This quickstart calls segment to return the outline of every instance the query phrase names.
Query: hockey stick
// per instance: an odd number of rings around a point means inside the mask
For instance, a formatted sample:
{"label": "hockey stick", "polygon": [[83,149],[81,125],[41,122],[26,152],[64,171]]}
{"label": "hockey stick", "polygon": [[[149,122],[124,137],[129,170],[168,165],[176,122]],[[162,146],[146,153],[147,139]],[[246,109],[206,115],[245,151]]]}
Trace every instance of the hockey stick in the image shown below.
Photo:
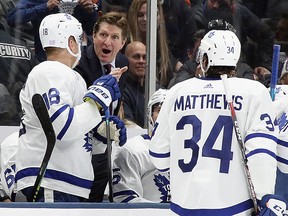
{"label": "hockey stick", "polygon": [[112,146],[110,132],[110,124],[109,120],[110,116],[110,112],[108,108],[105,112],[106,124],[106,128],[107,146],[107,154],[108,172],[108,179],[109,193],[108,198],[110,202],[113,202],[113,190],[112,186],[113,182],[112,183],[113,178],[112,171],[112,162],[111,158],[112,152]]}
{"label": "hockey stick", "polygon": [[45,134],[47,142],[47,146],[45,154],[41,165],[35,182],[32,191],[31,196],[28,201],[30,202],[34,202],[36,200],[38,193],[40,189],[41,182],[44,176],[49,161],[54,147],[55,146],[56,138],[55,134],[50,118],[44,101],[41,95],[39,94],[34,94],[32,98],[32,101],[33,107],[39,120]]}
{"label": "hockey stick", "polygon": [[226,100],[229,106],[232,120],[238,143],[239,148],[241,153],[244,170],[247,182],[249,187],[248,187],[251,199],[252,199],[254,207],[255,214],[258,215],[259,209],[257,202],[257,199],[250,173],[249,168],[247,164],[247,158],[245,152],[246,149],[244,144],[242,138],[235,111],[233,103],[232,95],[230,91],[229,86],[227,82],[227,74],[222,74],[221,77],[224,87],[226,96]]}
{"label": "hockey stick", "polygon": [[278,71],[279,61],[280,49],[280,45],[276,44],[273,47],[273,52],[272,67],[272,71],[270,85],[270,95],[272,99],[273,102],[275,99],[276,90],[276,86],[278,78]]}

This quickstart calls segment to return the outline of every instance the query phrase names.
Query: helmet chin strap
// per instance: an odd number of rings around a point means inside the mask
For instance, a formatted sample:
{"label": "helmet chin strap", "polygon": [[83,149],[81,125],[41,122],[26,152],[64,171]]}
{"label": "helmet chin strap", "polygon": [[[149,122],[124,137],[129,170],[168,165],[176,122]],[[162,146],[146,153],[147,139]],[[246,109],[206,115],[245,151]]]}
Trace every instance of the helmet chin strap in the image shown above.
{"label": "helmet chin strap", "polygon": [[78,63],[81,57],[81,47],[79,43],[77,43],[78,45],[78,51],[75,55],[71,50],[70,48],[67,44],[67,48],[66,49],[68,50],[69,54],[76,58],[76,59],[73,65],[72,64],[72,69],[74,69]]}

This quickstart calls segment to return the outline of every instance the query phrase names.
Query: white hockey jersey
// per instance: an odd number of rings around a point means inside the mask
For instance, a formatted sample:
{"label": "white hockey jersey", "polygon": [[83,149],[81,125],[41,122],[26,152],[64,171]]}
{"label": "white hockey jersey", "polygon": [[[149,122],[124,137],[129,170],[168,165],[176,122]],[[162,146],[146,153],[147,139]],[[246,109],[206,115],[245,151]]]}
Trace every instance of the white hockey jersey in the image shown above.
{"label": "white hockey jersey", "polygon": [[[239,148],[224,90],[222,80],[192,78],[176,85],[170,89],[160,111],[150,145],[150,153],[153,162],[158,169],[166,171],[170,169],[170,178],[171,200],[170,209],[177,215],[209,216],[246,215],[251,215],[253,204],[250,197]],[[229,78],[227,81],[230,87],[234,102],[235,109],[241,134],[246,147],[246,154],[248,158],[248,164],[257,197],[260,200],[264,194],[273,194],[274,190],[277,164],[276,159],[276,147],[278,131],[274,124],[275,112],[269,92],[263,85],[256,81],[240,78]]]}
{"label": "white hockey jersey", "polygon": [[125,145],[118,149],[114,159],[113,168],[113,195],[115,202],[129,203],[136,202],[154,202],[158,203],[163,202],[169,202],[170,196],[170,185],[168,173],[160,173],[153,164],[149,155],[149,148],[150,137],[147,135],[139,135],[128,140]]}
{"label": "white hockey jersey", "polygon": [[11,199],[13,198],[12,194],[15,193],[15,157],[18,147],[18,132],[14,132],[5,138],[1,144],[0,149],[0,171],[1,169],[0,175],[1,183],[2,187],[6,193],[10,198]]}
{"label": "white hockey jersey", "polygon": [[275,100],[273,103],[275,107],[277,116],[278,116],[277,121],[277,123],[279,127],[280,132],[279,133],[277,149],[277,156],[278,166],[279,170],[283,173],[288,174],[288,137],[287,133],[288,123],[288,85],[277,85],[276,88]]}
{"label": "white hockey jersey", "polygon": [[287,201],[288,197],[288,187],[287,183],[288,179],[288,137],[287,133],[288,123],[288,85],[277,85],[276,87],[275,96],[275,100],[273,103],[275,107],[276,111],[277,119],[277,124],[280,130],[277,145],[277,160],[278,166],[276,182],[275,189],[275,194],[283,196]]}
{"label": "white hockey jersey", "polygon": [[36,93],[41,94],[46,103],[55,132],[57,139],[44,177],[40,186],[86,198],[88,197],[94,176],[91,162],[92,138],[89,132],[94,127],[102,120],[94,101],[83,103],[83,97],[87,90],[86,84],[81,76],[70,68],[60,62],[54,61],[45,61],[36,66],[31,72],[28,77],[25,86],[20,93],[20,100],[24,115],[22,119],[22,128],[20,129],[19,146],[19,150],[16,156],[16,182],[18,191],[30,186],[33,186],[46,149],[46,139],[39,121],[32,106],[32,96]]}

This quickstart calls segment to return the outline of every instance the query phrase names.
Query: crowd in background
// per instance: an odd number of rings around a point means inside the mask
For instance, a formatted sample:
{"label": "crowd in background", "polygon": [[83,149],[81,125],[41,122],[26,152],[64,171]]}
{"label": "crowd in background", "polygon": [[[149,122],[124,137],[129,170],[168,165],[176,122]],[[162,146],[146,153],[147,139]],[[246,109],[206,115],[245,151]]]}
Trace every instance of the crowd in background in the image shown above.
{"label": "crowd in background", "polygon": [[[156,84],[157,88],[169,89],[176,84],[191,77],[203,77],[199,64],[198,48],[201,40],[206,33],[213,29],[229,30],[234,32],[240,40],[242,48],[240,60],[237,65],[235,76],[256,80],[269,88],[272,66],[273,44],[281,44],[278,78],[280,84],[288,84],[288,65],[286,60],[288,51],[288,2],[284,0],[159,0],[157,4],[157,59]],[[144,124],[146,104],[144,104],[145,98],[146,49],[147,0],[79,0],[72,13],[82,25],[84,31],[82,49],[82,56],[79,64],[75,69],[84,79],[88,87],[103,74],[110,73],[112,68],[119,68],[126,72],[121,76],[119,84],[122,95],[121,102],[115,105],[114,110],[115,115],[121,114],[122,118],[130,121],[143,128]],[[47,15],[61,12],[61,1],[53,0],[0,0],[0,14],[1,18],[0,33],[0,62],[1,68],[0,85],[1,89],[0,98],[0,125],[19,125],[21,116],[21,108],[19,104],[19,92],[25,83],[27,76],[33,67],[46,60],[46,55],[42,47],[39,36],[39,27],[42,20]],[[103,162],[107,164],[107,153],[104,149],[102,153],[93,155],[93,165],[95,176],[92,189],[89,199],[93,201],[103,201],[104,187],[107,183],[107,173],[103,173]],[[103,40],[108,32],[115,35],[110,49],[103,48],[107,42]],[[104,14],[114,13],[115,21]],[[107,22],[107,26],[100,26],[100,22]],[[116,26],[120,29],[112,28],[108,25]],[[99,189],[101,185],[101,193],[98,195]],[[125,23],[124,19],[127,20],[127,29]],[[109,63],[110,67],[102,63]],[[111,54],[111,58],[106,56]]]}
{"label": "crowd in background", "polygon": [[[170,88],[177,83],[190,77],[201,76],[197,59],[197,53],[199,42],[206,32],[211,29],[227,29],[235,31],[241,42],[242,47],[241,58],[237,67],[237,76],[258,80],[269,87],[273,49],[273,44],[277,43],[281,45],[279,72],[279,78],[284,82],[286,66],[283,68],[286,59],[288,34],[288,16],[287,11],[288,3],[283,0],[248,1],[242,0],[225,0],[221,1],[205,0],[175,0],[158,1],[157,24],[157,88]],[[40,1],[26,0],[1,0],[1,43],[10,43],[12,47],[21,44],[28,52],[16,52],[9,54],[10,46],[6,45],[1,54],[2,69],[1,84],[8,89],[1,94],[1,125],[18,125],[21,115],[21,110],[17,101],[19,92],[28,74],[34,66],[45,59],[45,53],[41,46],[38,33],[40,22],[46,15],[59,12],[59,5],[61,1],[44,0]],[[81,0],[73,11],[73,15],[79,20],[85,33],[85,45],[89,46],[92,42],[93,26],[98,17],[110,11],[120,12],[127,19],[129,27],[129,35],[120,53],[125,54],[125,47],[134,40],[146,44],[147,1],[143,0],[127,0],[123,1],[111,0]],[[127,118],[144,128],[144,106],[143,102],[145,85],[143,81],[145,73],[135,73],[131,67],[127,74],[134,80],[133,85],[137,96],[123,96],[123,104],[126,109]],[[146,59],[140,64],[146,65]],[[9,36],[10,40],[6,41]]]}

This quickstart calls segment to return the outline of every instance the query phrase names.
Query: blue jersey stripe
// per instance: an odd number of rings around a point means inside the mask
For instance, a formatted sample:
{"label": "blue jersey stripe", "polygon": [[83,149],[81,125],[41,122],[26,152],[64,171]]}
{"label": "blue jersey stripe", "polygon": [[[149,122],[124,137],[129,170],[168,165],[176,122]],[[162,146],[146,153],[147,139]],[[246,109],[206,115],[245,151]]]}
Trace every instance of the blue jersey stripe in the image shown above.
{"label": "blue jersey stripe", "polygon": [[180,206],[172,202],[170,204],[170,209],[175,213],[182,216],[191,216],[189,215],[198,216],[215,216],[215,215],[219,216],[223,216],[239,214],[239,213],[244,212],[252,208],[253,208],[253,203],[251,199],[250,199],[240,203],[226,208],[218,209],[189,209],[183,208]]}
{"label": "blue jersey stripe", "polygon": [[[93,183],[94,182],[89,180],[77,177],[73,175],[55,170],[47,169],[44,176],[46,178],[48,178],[65,182],[82,188],[91,189]],[[26,177],[33,176],[37,176],[39,171],[39,168],[28,168],[18,171],[15,178],[16,182],[21,179]]]}
{"label": "blue jersey stripe", "polygon": [[61,140],[67,131],[72,121],[74,114],[74,108],[71,108],[69,111],[68,118],[64,126],[60,132],[57,137],[58,140]]}
{"label": "blue jersey stripe", "polygon": [[170,157],[170,152],[166,153],[163,153],[159,154],[161,153],[156,153],[149,150],[149,154],[154,157],[157,158],[166,158]]}
{"label": "blue jersey stripe", "polygon": [[[69,111],[68,118],[64,126],[60,132],[57,137],[58,140],[61,140],[67,131],[72,121],[74,114],[74,108],[71,108]],[[69,108],[69,105],[65,105],[63,106],[56,111],[51,117],[51,122],[52,122],[58,118],[61,114],[62,113],[68,108]]]}
{"label": "blue jersey stripe", "polygon": [[138,198],[139,196],[135,191],[131,190],[125,190],[123,191],[122,191],[114,193],[113,194],[114,197],[124,195],[136,195]]}
{"label": "blue jersey stripe", "polygon": [[278,139],[277,144],[282,145],[280,146],[288,147],[288,142]]}
{"label": "blue jersey stripe", "polygon": [[167,169],[158,169],[158,171],[162,172],[166,172],[170,170],[170,168],[165,168]]}
{"label": "blue jersey stripe", "polygon": [[263,138],[270,139],[276,142],[278,141],[278,138],[274,136],[268,134],[262,133],[252,133],[254,134],[250,134],[245,137],[245,141],[243,142],[247,142],[249,139],[256,138]]}
{"label": "blue jersey stripe", "polygon": [[279,156],[277,156],[277,161],[282,163],[288,165],[288,160]]}
{"label": "blue jersey stripe", "polygon": [[275,153],[270,151],[266,149],[258,149],[254,150],[250,152],[247,154],[247,158],[251,156],[256,154],[263,153],[267,154],[276,159],[276,154]]}
{"label": "blue jersey stripe", "polygon": [[135,191],[131,190],[124,190],[126,191],[122,191],[114,193],[113,192],[113,197],[115,197],[123,195],[128,195],[128,197],[126,197],[123,201],[122,199],[121,203],[127,203],[132,200],[139,196]]}
{"label": "blue jersey stripe", "polygon": [[146,140],[150,140],[152,138],[147,134],[142,134],[141,136]]}
{"label": "blue jersey stripe", "polygon": [[69,105],[65,105],[63,106],[56,111],[51,117],[50,120],[51,118],[51,122],[53,122],[61,113],[67,109],[68,106],[69,108]]}
{"label": "blue jersey stripe", "polygon": [[136,198],[137,197],[131,196],[130,196],[125,199],[120,202],[122,203],[127,203],[132,200]]}

